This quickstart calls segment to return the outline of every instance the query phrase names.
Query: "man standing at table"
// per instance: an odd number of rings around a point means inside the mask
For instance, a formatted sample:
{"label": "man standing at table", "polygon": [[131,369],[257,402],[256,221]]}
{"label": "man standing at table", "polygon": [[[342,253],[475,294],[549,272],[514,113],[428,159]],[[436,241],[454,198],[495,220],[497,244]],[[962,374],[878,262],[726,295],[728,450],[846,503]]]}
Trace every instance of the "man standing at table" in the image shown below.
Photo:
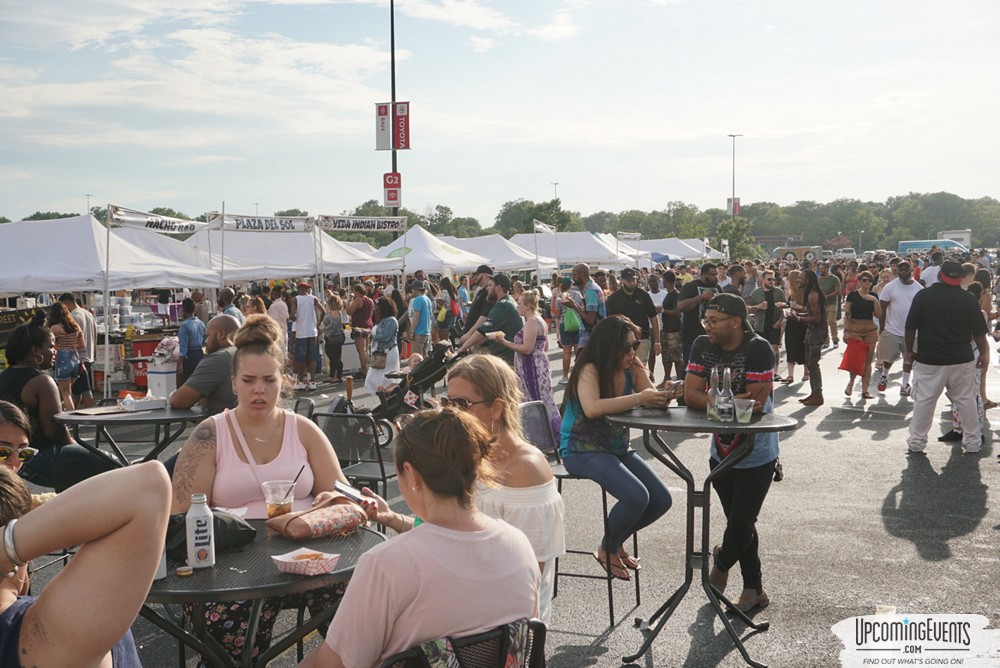
{"label": "man standing at table", "polygon": [[[987,326],[977,299],[970,293],[961,288],[963,269],[960,263],[950,260],[941,263],[936,281],[914,295],[905,325],[906,362],[913,363],[911,397],[914,403],[907,442],[909,454],[922,454],[926,446],[928,432],[934,419],[937,400],[945,389],[963,426],[962,444],[966,453],[978,453],[983,442],[977,413],[976,396],[979,386],[979,374],[975,371],[987,368],[989,363],[989,349],[986,338]],[[977,361],[969,342],[974,342],[979,352]]]}
{"label": "man standing at table", "polygon": [[241,325],[230,315],[220,314],[210,321],[205,332],[205,350],[207,354],[195,368],[192,374],[183,385],[170,394],[170,407],[177,409],[188,409],[201,402],[207,414],[212,415],[222,412],[226,408],[235,408],[237,401],[233,388],[233,359],[236,349],[231,340]]}

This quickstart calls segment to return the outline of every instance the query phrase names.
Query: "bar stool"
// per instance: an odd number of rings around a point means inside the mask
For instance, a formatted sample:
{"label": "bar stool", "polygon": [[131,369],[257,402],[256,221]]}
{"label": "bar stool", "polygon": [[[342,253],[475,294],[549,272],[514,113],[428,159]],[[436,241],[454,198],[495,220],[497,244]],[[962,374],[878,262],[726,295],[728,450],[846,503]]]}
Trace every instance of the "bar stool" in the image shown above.
{"label": "bar stool", "polygon": [[[524,438],[545,453],[554,452],[555,461],[550,461],[550,465],[557,482],[557,487],[561,495],[564,481],[583,480],[592,484],[596,484],[593,480],[572,475],[565,468],[560,459],[558,444],[552,431],[548,411],[542,401],[530,401],[519,405]],[[553,598],[558,596],[559,577],[598,580],[605,580],[608,598],[609,624],[612,628],[615,624],[614,607],[614,578],[609,571],[602,575],[578,572],[565,572],[560,570],[560,559],[556,559]],[[607,491],[601,486],[604,535],[609,531],[608,521],[609,510]],[[641,601],[640,588],[640,571],[631,571],[635,593],[635,605],[639,606]],[[637,533],[632,535],[632,557],[639,558]],[[592,556],[592,552],[586,550],[566,549],[567,554]]]}

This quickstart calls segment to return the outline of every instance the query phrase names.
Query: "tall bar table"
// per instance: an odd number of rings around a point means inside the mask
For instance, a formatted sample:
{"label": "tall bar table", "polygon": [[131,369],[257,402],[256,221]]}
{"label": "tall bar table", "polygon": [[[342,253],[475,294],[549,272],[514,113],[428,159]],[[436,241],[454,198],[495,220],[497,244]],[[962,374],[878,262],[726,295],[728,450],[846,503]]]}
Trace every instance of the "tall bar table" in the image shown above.
{"label": "tall bar table", "polygon": [[[702,586],[716,613],[747,663],[756,668],[766,668],[766,664],[752,660],[720,603],[721,598],[742,621],[757,632],[769,629],[768,621],[755,622],[732,605],[730,600],[709,583],[710,555],[710,507],[712,482],[750,455],[754,447],[756,434],[789,431],[799,428],[799,422],[792,418],[771,414],[754,414],[749,423],[726,422],[722,423],[708,420],[704,412],[679,407],[667,409],[638,408],[627,413],[606,416],[610,422],[642,430],[645,447],[650,453],[685,481],[687,490],[687,523],[685,553],[685,580],[678,588],[648,620],[649,625],[654,624],[639,650],[634,654],[623,658],[624,663],[631,663],[645,654],[692,584],[695,571],[700,569]],[[697,490],[692,473],[662,438],[662,432],[747,434],[747,438],[714,468],[705,479],[702,490]],[[701,508],[702,529],[700,550],[695,549],[695,508]],[[700,454],[707,454],[707,448],[699,449]]]}

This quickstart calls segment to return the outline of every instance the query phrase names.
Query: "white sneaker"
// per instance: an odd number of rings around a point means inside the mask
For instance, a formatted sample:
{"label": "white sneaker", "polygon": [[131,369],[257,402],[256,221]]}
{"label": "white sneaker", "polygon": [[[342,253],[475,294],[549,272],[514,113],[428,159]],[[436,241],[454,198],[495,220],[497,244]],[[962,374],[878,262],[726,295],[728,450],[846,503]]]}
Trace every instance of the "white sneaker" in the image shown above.
{"label": "white sneaker", "polygon": [[568,376],[564,376],[558,381],[558,385],[564,385],[568,384],[568,380],[569,380]]}
{"label": "white sneaker", "polygon": [[911,392],[911,386],[908,384],[900,388],[900,395],[906,397],[910,396]]}
{"label": "white sneaker", "polygon": [[307,384],[301,381],[297,381],[294,386],[294,390],[306,390],[307,388]]}
{"label": "white sneaker", "polygon": [[309,391],[313,391],[317,389],[317,383],[313,381],[310,381],[307,385],[307,387]]}

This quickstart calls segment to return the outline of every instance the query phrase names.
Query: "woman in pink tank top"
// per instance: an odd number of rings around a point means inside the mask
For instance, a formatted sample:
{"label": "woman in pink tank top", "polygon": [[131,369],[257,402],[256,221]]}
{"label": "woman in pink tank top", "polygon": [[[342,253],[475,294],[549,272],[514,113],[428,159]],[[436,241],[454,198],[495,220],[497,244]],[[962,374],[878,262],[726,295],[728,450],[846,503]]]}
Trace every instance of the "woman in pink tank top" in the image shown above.
{"label": "woman in pink tank top", "polygon": [[[285,361],[281,332],[274,320],[266,315],[250,315],[234,337],[236,351],[233,362],[233,387],[238,401],[236,409],[208,418],[198,425],[180,452],[173,476],[172,513],[185,513],[190,506],[191,494],[205,493],[212,507],[247,507],[247,519],[267,518],[261,483],[273,480],[293,480],[305,464],[294,490],[293,510],[303,510],[338,493],[332,491],[335,480],[347,482],[327,438],[314,422],[278,407]],[[205,622],[211,633],[238,659],[245,640],[232,630],[245,628],[244,619],[250,615],[250,601],[206,606]],[[254,657],[268,648],[274,620],[281,608],[297,605],[296,597],[267,599],[253,650]],[[342,587],[308,592],[309,609],[317,611],[334,603],[342,593]]]}

